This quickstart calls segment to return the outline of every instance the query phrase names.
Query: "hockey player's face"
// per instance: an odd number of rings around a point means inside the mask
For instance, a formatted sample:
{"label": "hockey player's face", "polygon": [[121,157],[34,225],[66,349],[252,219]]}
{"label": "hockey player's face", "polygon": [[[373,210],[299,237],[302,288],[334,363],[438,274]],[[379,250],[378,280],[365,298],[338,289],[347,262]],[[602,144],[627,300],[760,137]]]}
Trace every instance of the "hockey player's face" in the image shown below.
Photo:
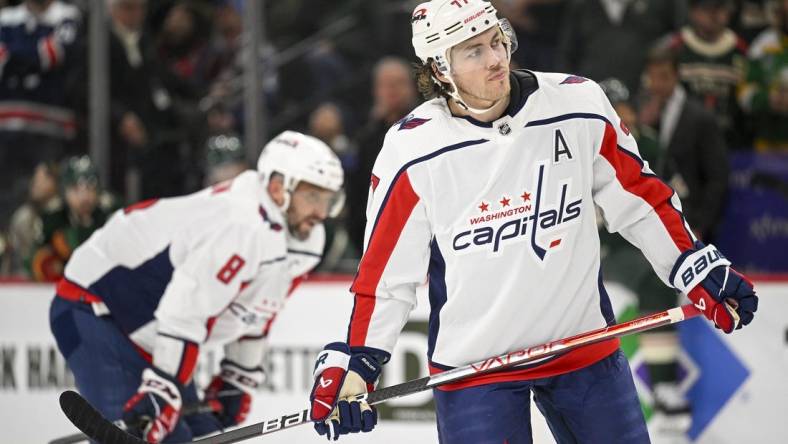
{"label": "hockey player's face", "polygon": [[510,93],[508,48],[505,43],[500,29],[496,26],[477,36],[459,44],[452,48],[450,57],[451,73],[460,94],[472,107],[486,107],[491,102],[498,101]]}
{"label": "hockey player's face", "polygon": [[287,221],[289,229],[292,235],[300,240],[305,240],[309,235],[313,227],[326,219],[331,209],[337,198],[337,193],[330,190],[307,183],[301,181],[291,195],[291,202],[287,211]]}

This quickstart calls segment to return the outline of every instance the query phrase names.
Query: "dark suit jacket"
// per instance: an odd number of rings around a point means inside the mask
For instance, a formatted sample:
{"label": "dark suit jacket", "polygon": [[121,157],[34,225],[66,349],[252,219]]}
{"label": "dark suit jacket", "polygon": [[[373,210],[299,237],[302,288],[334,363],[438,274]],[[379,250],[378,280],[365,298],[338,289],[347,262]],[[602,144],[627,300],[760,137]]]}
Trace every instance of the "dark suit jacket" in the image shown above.
{"label": "dark suit jacket", "polygon": [[705,238],[711,236],[722,213],[729,172],[727,150],[722,133],[716,123],[714,116],[700,104],[689,97],[684,105],[667,148],[668,156],[656,166],[655,172],[667,181],[676,173],[680,174],[687,185],[690,195],[681,200],[685,216],[691,227],[700,233]]}

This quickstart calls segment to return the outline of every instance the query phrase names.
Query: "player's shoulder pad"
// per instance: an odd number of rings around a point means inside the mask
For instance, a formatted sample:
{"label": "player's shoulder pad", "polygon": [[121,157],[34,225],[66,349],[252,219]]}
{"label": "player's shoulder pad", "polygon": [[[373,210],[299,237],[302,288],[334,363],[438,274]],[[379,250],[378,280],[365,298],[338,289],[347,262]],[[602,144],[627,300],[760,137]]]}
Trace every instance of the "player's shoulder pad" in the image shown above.
{"label": "player's shoulder pad", "polygon": [[534,72],[540,85],[539,94],[546,98],[546,102],[550,104],[549,112],[556,115],[570,113],[605,113],[602,108],[604,93],[599,85],[594,81],[588,78],[568,73],[550,73]]}
{"label": "player's shoulder pad", "polygon": [[235,224],[245,226],[247,230],[265,233],[269,232],[275,237],[283,237],[286,230],[283,222],[276,212],[276,208],[267,208],[261,203],[260,193],[265,191],[261,187],[257,172],[252,169],[241,173],[227,185],[221,184],[216,186],[229,186],[230,188],[222,193],[223,200],[217,201],[222,203],[226,212],[224,219]]}
{"label": "player's shoulder pad", "polygon": [[434,126],[439,123],[441,117],[445,115],[445,101],[442,99],[434,99],[423,103],[417,107],[401,119],[391,126],[387,134],[397,135],[403,137],[407,137],[420,132],[434,130]]}
{"label": "player's shoulder pad", "polygon": [[533,72],[537,79],[541,88],[546,88],[560,90],[568,94],[582,94],[586,91],[593,88],[598,87],[597,83],[588,78],[574,74],[568,73],[546,72]]}
{"label": "player's shoulder pad", "polygon": [[435,146],[440,146],[439,142],[445,139],[444,134],[450,114],[443,98],[435,98],[420,105],[399,121],[390,127],[385,136],[383,145],[377,159],[375,170],[392,168],[396,170],[411,160],[431,152]]}

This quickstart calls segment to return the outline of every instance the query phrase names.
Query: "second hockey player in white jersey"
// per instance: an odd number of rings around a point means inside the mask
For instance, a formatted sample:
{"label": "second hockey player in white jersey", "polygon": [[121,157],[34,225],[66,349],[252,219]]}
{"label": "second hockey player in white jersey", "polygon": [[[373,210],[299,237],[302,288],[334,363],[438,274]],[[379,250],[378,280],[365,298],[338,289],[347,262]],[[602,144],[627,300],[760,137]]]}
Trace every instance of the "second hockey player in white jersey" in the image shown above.
{"label": "second hockey player in white jersey", "polygon": [[[428,281],[430,307],[428,358],[434,373],[615,323],[610,301],[602,285],[595,205],[601,209],[608,230],[620,233],[640,249],[666,284],[688,295],[714,324],[728,333],[750,322],[758,303],[752,287],[713,246],[698,243],[683,218],[678,197],[641,159],[634,139],[595,82],[575,75],[509,70],[509,60],[517,42],[507,21],[498,19],[494,7],[484,0],[437,0],[419,5],[412,16],[414,49],[424,64],[418,78],[421,88],[431,99],[389,130],[373,170],[367,210],[366,248],[351,290],[356,295],[346,343],[330,343],[317,361],[311,416],[319,433],[331,436],[373,429],[377,418],[373,408],[346,397],[371,389],[416,301],[416,287]],[[529,404],[532,392],[558,443],[646,443],[649,439],[630,371],[617,338],[568,352],[527,366],[473,378],[434,390],[441,443],[531,443]],[[738,309],[725,309],[726,298]]]}
{"label": "second hockey player in white jersey", "polygon": [[[247,171],[232,180],[186,196],[147,201],[118,212],[73,253],[50,309],[51,327],[59,348],[73,371],[79,392],[110,420],[123,419],[133,433],[150,442],[188,442],[194,437],[242,422],[249,410],[251,392],[265,380],[261,366],[267,332],[276,313],[281,309],[293,282],[316,265],[322,254],[325,235],[322,222],[341,208],[343,173],[339,160],[327,145],[312,137],[289,131],[274,138],[263,150],[256,171]],[[217,422],[208,415],[179,415],[183,406],[199,402],[192,378],[200,348],[207,344],[224,345],[225,356],[219,373],[206,390],[205,400],[217,413]]]}

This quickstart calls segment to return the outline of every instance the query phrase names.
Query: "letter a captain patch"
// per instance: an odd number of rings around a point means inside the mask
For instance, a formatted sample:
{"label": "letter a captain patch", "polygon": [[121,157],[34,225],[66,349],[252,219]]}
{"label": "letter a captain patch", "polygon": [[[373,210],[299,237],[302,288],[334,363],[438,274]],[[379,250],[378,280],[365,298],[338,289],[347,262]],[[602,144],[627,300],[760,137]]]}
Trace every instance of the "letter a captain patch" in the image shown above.
{"label": "letter a captain patch", "polygon": [[566,156],[568,161],[573,159],[572,154],[560,129],[555,129],[555,136],[554,153],[553,164],[561,162],[561,156]]}

